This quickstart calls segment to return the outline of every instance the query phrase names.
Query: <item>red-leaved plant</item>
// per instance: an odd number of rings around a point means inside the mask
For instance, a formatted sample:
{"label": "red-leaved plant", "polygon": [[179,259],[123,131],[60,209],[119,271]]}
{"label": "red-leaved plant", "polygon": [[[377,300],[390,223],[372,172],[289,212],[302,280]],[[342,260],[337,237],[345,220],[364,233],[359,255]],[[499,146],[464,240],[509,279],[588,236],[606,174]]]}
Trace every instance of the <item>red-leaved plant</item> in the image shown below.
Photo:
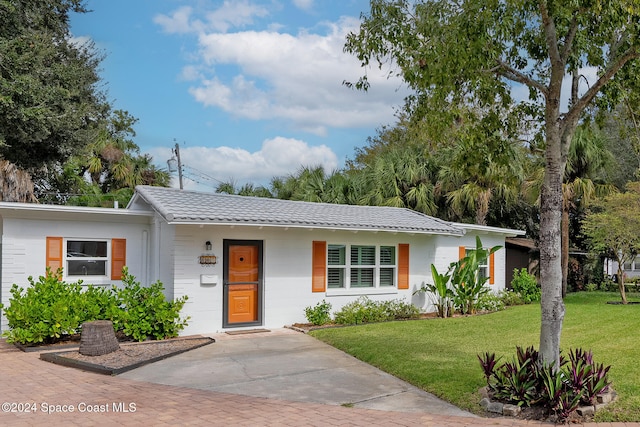
{"label": "red-leaved plant", "polygon": [[566,421],[581,403],[589,405],[594,404],[598,394],[606,391],[610,385],[608,374],[610,367],[594,363],[592,352],[580,349],[570,350],[568,361],[561,355],[559,367],[541,363],[538,351],[531,347],[523,348],[519,346],[516,349],[516,357],[511,361],[499,364],[495,354],[487,352],[478,356],[489,390],[495,399],[521,406],[543,405],[549,412],[555,414],[559,422]]}

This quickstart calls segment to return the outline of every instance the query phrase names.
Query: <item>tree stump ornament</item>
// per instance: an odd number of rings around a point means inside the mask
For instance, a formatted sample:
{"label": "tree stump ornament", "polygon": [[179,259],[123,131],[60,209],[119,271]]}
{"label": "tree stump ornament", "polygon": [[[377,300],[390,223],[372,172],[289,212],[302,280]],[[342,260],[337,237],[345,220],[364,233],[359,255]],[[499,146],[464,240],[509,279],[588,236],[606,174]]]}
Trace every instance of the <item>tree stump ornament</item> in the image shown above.
{"label": "tree stump ornament", "polygon": [[112,322],[108,320],[97,320],[83,323],[82,327],[81,338],[79,353],[88,356],[98,356],[108,354],[118,350],[120,348],[115,333]]}

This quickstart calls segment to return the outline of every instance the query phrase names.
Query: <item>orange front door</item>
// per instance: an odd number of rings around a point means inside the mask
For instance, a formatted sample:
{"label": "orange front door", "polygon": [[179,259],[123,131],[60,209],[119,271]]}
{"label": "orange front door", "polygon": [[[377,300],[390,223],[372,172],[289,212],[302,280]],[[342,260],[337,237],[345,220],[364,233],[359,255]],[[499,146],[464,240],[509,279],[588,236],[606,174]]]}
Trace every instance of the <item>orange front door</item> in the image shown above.
{"label": "orange front door", "polygon": [[239,326],[243,324],[260,324],[260,294],[261,276],[260,272],[261,242],[237,242],[230,242],[226,247],[226,260],[225,301],[226,309],[225,322],[226,326]]}

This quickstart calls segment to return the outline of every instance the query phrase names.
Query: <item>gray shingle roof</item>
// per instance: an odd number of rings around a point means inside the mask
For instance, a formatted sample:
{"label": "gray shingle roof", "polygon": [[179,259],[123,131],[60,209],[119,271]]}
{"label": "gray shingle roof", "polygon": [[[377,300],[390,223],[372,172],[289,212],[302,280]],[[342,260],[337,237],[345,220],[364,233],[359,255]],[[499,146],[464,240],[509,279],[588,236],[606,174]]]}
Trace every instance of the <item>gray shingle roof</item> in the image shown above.
{"label": "gray shingle roof", "polygon": [[359,230],[370,230],[430,234],[445,234],[460,235],[465,234],[463,230],[439,219],[412,210],[401,208],[346,205],[304,202],[190,191],[168,188],[145,186],[137,186],[134,197],[127,208],[132,210],[145,209],[140,204],[140,199],[144,200],[166,220],[171,223],[183,223],[274,226]]}

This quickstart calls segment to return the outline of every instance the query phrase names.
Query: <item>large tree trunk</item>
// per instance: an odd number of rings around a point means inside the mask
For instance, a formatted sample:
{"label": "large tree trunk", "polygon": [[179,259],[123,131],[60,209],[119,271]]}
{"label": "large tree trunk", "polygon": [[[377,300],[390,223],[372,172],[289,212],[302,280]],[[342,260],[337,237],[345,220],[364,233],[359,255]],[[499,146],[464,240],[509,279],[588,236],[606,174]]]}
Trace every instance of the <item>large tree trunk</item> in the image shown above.
{"label": "large tree trunk", "polygon": [[560,130],[556,125],[547,126],[546,166],[543,186],[541,194],[540,261],[541,289],[542,287],[541,305],[540,356],[545,363],[553,363],[559,367],[560,345],[560,339],[565,310],[562,295],[561,232],[561,225],[563,202],[562,185],[566,159],[562,156]]}
{"label": "large tree trunk", "polygon": [[487,225],[486,218],[488,214],[490,201],[491,201],[491,189],[486,189],[480,193],[478,198],[476,210],[476,224],[481,225]]}

